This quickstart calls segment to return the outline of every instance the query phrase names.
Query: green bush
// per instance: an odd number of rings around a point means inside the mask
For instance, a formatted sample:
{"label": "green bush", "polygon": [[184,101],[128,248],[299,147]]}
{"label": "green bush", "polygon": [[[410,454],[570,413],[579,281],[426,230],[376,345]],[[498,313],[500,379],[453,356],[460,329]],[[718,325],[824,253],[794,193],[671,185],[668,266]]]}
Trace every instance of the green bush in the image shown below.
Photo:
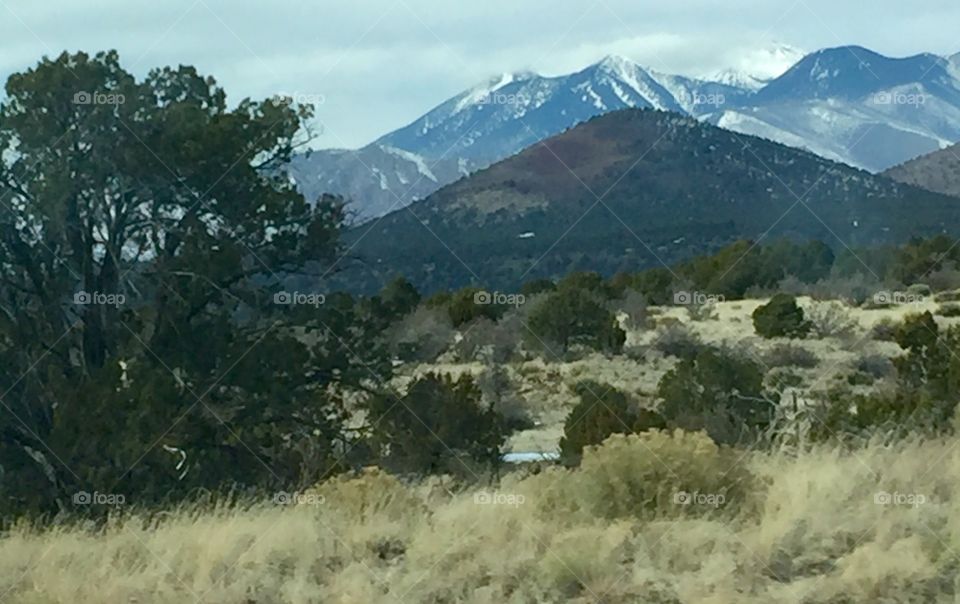
{"label": "green bush", "polygon": [[756,363],[722,350],[707,348],[700,351],[692,358],[682,360],[676,367],[663,376],[658,386],[658,395],[663,400],[660,411],[669,425],[688,430],[704,430],[718,442],[728,444],[755,440],[772,422],[775,408],[774,397],[764,389],[764,372]]}
{"label": "green bush", "polygon": [[814,353],[800,346],[789,344],[782,344],[774,347],[764,355],[764,361],[766,365],[772,368],[793,367],[809,369],[815,367],[819,364],[819,360]]}
{"label": "green bush", "polygon": [[564,353],[573,344],[581,344],[597,350],[620,353],[627,335],[619,326],[613,313],[588,292],[578,288],[559,289],[542,300],[530,313],[528,327],[540,342],[548,346],[556,343]]}
{"label": "green bush", "polygon": [[536,279],[538,280],[528,281],[521,286],[520,293],[526,297],[530,297],[534,295],[547,292],[551,292],[556,290],[556,285],[552,280],[546,279]]}
{"label": "green bush", "polygon": [[383,465],[397,471],[424,473],[453,472],[462,470],[462,457],[495,467],[499,460],[500,449],[504,441],[504,419],[491,405],[481,406],[482,393],[471,376],[463,376],[455,381],[448,375],[429,374],[416,380],[401,399],[390,395],[373,397],[369,404],[369,412],[374,426],[373,443],[380,452]]}
{"label": "green bush", "polygon": [[670,320],[663,323],[659,329],[653,346],[664,355],[685,359],[693,358],[705,346],[699,336],[683,323],[670,318]]}
{"label": "green bush", "polygon": [[610,386],[594,382],[583,381],[577,384],[574,390],[579,397],[579,402],[567,416],[564,428],[564,434],[560,442],[561,458],[566,465],[575,465],[579,463],[582,451],[585,446],[599,444],[612,434],[619,433],[637,433],[652,429],[661,429],[667,427],[661,416],[653,411],[635,408],[623,393]]}
{"label": "green bush", "polygon": [[463,288],[452,294],[447,308],[453,325],[458,327],[479,318],[484,317],[497,322],[506,311],[507,307],[492,302],[489,294],[478,288]]}
{"label": "green bush", "polygon": [[777,294],[766,304],[756,309],[753,314],[753,321],[755,329],[758,335],[767,338],[787,337],[792,338],[803,338],[811,330],[811,324],[805,320],[803,309],[797,305],[795,297],[788,294]]}

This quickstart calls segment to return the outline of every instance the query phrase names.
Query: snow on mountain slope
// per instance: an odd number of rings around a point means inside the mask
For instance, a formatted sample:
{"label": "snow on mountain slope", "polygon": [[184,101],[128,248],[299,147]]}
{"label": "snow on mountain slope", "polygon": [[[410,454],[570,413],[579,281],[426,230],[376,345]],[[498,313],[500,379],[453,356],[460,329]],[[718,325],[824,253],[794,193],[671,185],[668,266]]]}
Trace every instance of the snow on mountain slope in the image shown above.
{"label": "snow on mountain slope", "polygon": [[428,159],[405,150],[377,145],[370,145],[358,150],[321,150],[295,156],[289,168],[290,174],[303,194],[311,201],[326,193],[344,195],[349,202],[347,207],[349,219],[354,222],[360,222],[383,215],[428,195],[444,184],[452,182],[481,167],[464,158]]}
{"label": "snow on mountain slope", "polygon": [[[729,115],[722,119],[728,129],[766,137],[765,130],[776,140],[785,144],[804,147],[829,158],[872,171],[879,171],[960,140],[960,83],[946,60],[929,53],[901,59],[888,58],[860,47],[840,47],[810,54],[747,100],[736,112],[751,118],[738,120]],[[708,118],[720,125],[718,118]]]}
{"label": "snow on mountain slope", "polygon": [[960,54],[948,59],[929,54],[892,59],[858,46],[825,49],[806,55],[785,71],[783,66],[800,51],[780,44],[751,58],[750,69],[727,70],[714,82],[648,70],[623,57],[611,56],[570,75],[547,77],[527,72],[498,75],[444,102],[409,125],[388,134],[360,150],[314,152],[312,159],[298,158],[295,164],[296,180],[307,193],[331,192],[347,196],[358,220],[369,219],[423,197],[441,187],[598,115],[627,108],[651,108],[686,114],[734,131],[761,136],[870,171],[880,171],[960,140]]}
{"label": "snow on mountain slope", "polygon": [[775,78],[780,76],[804,57],[807,53],[800,49],[785,43],[776,42],[769,46],[752,50],[743,54],[734,66],[707,75],[703,79],[728,85],[754,92],[762,88]]}

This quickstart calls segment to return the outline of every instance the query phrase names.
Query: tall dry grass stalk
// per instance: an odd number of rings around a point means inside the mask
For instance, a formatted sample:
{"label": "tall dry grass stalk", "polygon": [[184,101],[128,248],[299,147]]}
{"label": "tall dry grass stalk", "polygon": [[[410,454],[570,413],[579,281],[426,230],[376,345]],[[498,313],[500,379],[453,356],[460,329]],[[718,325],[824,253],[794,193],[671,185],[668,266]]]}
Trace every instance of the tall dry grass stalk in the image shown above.
{"label": "tall dry grass stalk", "polygon": [[94,531],[75,526],[13,529],[0,540],[0,601],[13,603],[94,602],[336,603],[457,602],[485,603],[574,602],[731,603],[954,602],[958,586],[960,457],[955,439],[868,444],[855,450],[816,448],[797,453],[719,449],[702,435],[654,433],[636,437],[614,436],[601,447],[587,450],[581,469],[509,474],[496,490],[451,492],[437,478],[412,487],[378,471],[336,480],[293,498],[299,504],[227,506],[207,510],[181,509],[151,523],[134,514]]}

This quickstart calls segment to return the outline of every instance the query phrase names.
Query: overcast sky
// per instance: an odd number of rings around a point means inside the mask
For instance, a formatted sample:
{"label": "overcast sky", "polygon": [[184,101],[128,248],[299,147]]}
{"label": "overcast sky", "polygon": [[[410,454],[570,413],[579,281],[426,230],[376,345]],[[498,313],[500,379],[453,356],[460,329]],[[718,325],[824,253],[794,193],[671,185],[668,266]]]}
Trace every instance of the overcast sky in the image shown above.
{"label": "overcast sky", "polygon": [[498,73],[527,69],[551,75],[575,71],[609,54],[619,54],[660,71],[700,76],[727,67],[765,71],[779,68],[765,51],[781,44],[808,50],[855,43],[895,57],[926,51],[949,55],[959,51],[960,2],[956,0],[723,0],[382,0],[320,1],[270,0],[0,0],[0,78],[33,65],[43,54],[54,55],[61,51],[118,49],[127,68],[140,75],[153,66],[186,63],[216,77],[234,101],[247,96],[261,98],[280,92],[324,99],[317,112],[326,129],[318,147],[356,147],[409,122],[452,95]]}

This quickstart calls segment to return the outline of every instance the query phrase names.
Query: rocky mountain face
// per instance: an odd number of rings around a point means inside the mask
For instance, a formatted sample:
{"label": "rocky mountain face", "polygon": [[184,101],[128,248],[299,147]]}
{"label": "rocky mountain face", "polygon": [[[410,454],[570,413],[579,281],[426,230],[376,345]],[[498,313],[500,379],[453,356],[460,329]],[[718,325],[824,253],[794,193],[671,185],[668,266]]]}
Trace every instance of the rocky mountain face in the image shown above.
{"label": "rocky mountain face", "polygon": [[724,130],[682,114],[647,109],[619,111],[602,115],[443,188],[423,200],[347,232],[346,242],[361,261],[341,275],[353,288],[372,290],[401,273],[427,292],[477,283],[513,291],[526,279],[561,275],[573,270],[597,270],[606,274],[672,263],[713,250],[739,239],[776,238],[819,239],[839,249],[903,241],[915,235],[960,231],[960,206],[956,199],[906,185],[767,140]]}
{"label": "rocky mountain face", "polygon": [[621,57],[609,57],[574,74],[549,78],[531,73],[503,74],[449,99],[414,122],[358,150],[323,150],[295,158],[291,173],[308,198],[326,192],[347,196],[355,222],[362,222],[424,198],[441,187],[599,115],[624,109],[649,108],[680,113],[738,133],[766,138],[875,173],[960,141],[960,54],[949,59],[929,54],[900,59],[888,58],[861,47],[841,47],[808,54],[779,77],[768,80],[733,70],[714,75],[718,81],[701,80],[649,70]]}
{"label": "rocky mountain face", "polygon": [[954,196],[960,198],[960,144],[917,158],[886,171],[884,175],[895,180],[932,191]]}

